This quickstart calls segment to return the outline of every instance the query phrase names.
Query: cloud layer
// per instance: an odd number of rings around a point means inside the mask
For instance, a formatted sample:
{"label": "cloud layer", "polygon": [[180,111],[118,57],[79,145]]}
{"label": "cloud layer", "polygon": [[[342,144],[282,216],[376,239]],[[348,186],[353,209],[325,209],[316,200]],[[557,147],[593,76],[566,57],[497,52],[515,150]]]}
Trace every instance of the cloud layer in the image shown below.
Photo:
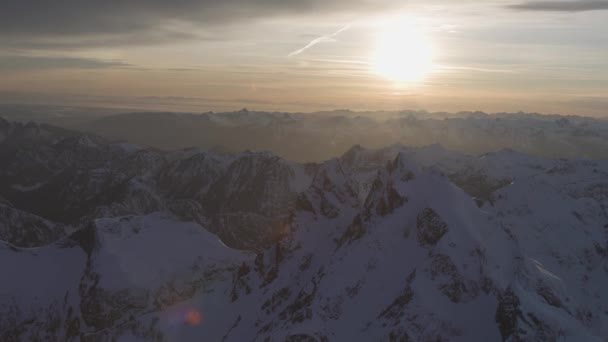
{"label": "cloud layer", "polygon": [[567,12],[581,12],[585,11],[608,10],[608,1],[604,0],[581,0],[577,1],[529,1],[508,6],[510,9],[529,11],[544,11]]}
{"label": "cloud layer", "polygon": [[203,31],[207,28],[252,21],[261,18],[310,15],[319,16],[328,14],[369,11],[380,7],[387,8],[400,2],[393,0],[342,0],[336,1],[312,0],[145,0],[122,1],[118,0],[61,0],[51,1],[29,0],[7,0],[2,3],[0,14],[0,43],[16,46],[20,41],[25,45],[45,47],[55,42],[59,45],[96,45],[100,42],[106,44],[138,42],[136,36],[151,43],[189,37],[192,31]]}
{"label": "cloud layer", "polygon": [[0,70],[16,71],[25,70],[54,69],[64,69],[68,68],[81,69],[93,69],[116,68],[124,68],[131,67],[129,64],[118,61],[106,61],[97,59],[62,57],[48,57],[26,56],[0,56]]}

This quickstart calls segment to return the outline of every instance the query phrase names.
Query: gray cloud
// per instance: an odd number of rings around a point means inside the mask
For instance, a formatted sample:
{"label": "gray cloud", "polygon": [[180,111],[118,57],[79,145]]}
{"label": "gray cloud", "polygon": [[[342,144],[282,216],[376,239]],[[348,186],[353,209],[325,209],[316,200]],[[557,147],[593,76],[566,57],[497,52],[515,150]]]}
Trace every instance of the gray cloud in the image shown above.
{"label": "gray cloud", "polygon": [[399,4],[397,0],[340,0],[336,1],[318,0],[133,0],[57,0],[53,1],[31,0],[3,0],[0,15],[0,44],[4,45],[8,42],[15,46],[21,41],[26,47],[37,46],[45,48],[57,41],[59,45],[76,45],[80,42],[96,46],[99,42],[111,43],[120,43],[125,40],[136,43],[139,36],[144,36],[144,43],[148,41],[153,42],[183,34],[187,40],[191,30],[202,30],[276,16],[293,16],[312,15],[316,17],[326,14],[355,12],[364,13],[371,10]]}
{"label": "gray cloud", "polygon": [[64,57],[49,57],[27,56],[0,56],[0,70],[21,70],[44,69],[94,69],[117,68],[123,68],[132,67],[129,64],[118,61],[107,61],[95,59]]}
{"label": "gray cloud", "polygon": [[544,11],[567,12],[580,12],[587,11],[608,10],[608,1],[604,0],[580,0],[576,1],[529,1],[508,6],[508,8],[525,11]]}
{"label": "gray cloud", "polygon": [[[25,34],[6,36],[0,35],[0,51],[2,48],[18,51],[22,49],[31,50],[41,49],[46,50],[75,50],[83,48],[96,47],[108,47],[141,46],[162,44],[179,41],[216,41],[221,39],[217,34],[210,32],[202,34],[189,32],[177,32],[170,30],[157,29],[153,30],[138,32],[126,32],[110,34],[106,33],[69,35],[53,34],[49,33],[45,34]],[[227,36],[222,39],[226,40]]]}

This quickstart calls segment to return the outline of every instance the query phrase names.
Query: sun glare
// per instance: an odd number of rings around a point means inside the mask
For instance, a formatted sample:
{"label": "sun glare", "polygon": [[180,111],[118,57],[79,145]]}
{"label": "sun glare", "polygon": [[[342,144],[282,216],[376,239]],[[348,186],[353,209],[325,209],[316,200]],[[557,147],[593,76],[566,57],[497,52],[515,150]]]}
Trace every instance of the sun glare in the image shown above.
{"label": "sun glare", "polygon": [[416,28],[415,26],[403,23],[400,23],[387,26],[378,36],[373,56],[373,64],[375,73],[387,79],[397,82],[412,83],[422,81],[433,69],[433,48],[431,42],[426,35]]}

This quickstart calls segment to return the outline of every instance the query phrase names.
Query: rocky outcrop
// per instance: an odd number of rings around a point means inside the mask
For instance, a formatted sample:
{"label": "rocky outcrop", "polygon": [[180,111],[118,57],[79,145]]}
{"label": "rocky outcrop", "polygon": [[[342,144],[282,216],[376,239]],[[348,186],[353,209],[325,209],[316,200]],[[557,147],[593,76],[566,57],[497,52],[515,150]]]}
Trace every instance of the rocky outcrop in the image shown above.
{"label": "rocky outcrop", "polygon": [[435,246],[441,238],[448,232],[448,226],[434,210],[430,208],[424,208],[418,215],[416,219],[417,237],[420,244],[426,246]]}

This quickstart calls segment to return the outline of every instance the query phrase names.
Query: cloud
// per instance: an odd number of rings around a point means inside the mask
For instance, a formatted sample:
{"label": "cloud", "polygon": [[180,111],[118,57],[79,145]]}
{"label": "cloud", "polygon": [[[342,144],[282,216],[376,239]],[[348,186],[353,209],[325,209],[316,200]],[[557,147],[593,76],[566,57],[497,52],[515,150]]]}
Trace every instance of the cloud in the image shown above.
{"label": "cloud", "polygon": [[289,54],[288,57],[290,57],[298,55],[310,48],[320,43],[334,41],[333,38],[339,34],[349,29],[351,25],[346,25],[341,28],[333,33],[315,38],[302,48],[294,51]]}
{"label": "cloud", "polygon": [[485,73],[516,73],[516,71],[507,69],[500,69],[486,68],[467,66],[455,66],[437,65],[438,70],[443,71],[450,71],[454,72],[465,71],[469,71]]}
{"label": "cloud", "polygon": [[587,11],[608,10],[608,1],[604,0],[581,0],[577,1],[529,1],[517,4],[509,5],[507,7],[514,10],[531,11],[543,11],[566,12],[580,12]]}
{"label": "cloud", "polygon": [[124,68],[131,67],[131,65],[120,61],[107,61],[95,59],[66,57],[56,57],[22,56],[0,56],[0,70],[22,70],[45,69],[94,69],[117,68]]}
{"label": "cloud", "polygon": [[[6,46],[6,41],[15,47],[21,42],[28,48],[36,47],[47,48],[55,42],[61,45],[101,45],[138,43],[138,37],[143,37],[143,43],[154,43],[170,41],[172,36],[176,39],[189,39],[193,35],[216,28],[219,34],[223,32],[220,28],[272,17],[292,17],[332,15],[338,13],[368,13],[373,10],[387,9],[400,5],[400,1],[394,0],[197,0],[103,0],[59,0],[51,1],[29,0],[3,0],[0,15],[0,46]],[[178,37],[181,33],[186,37]]]}
{"label": "cloud", "polygon": [[163,44],[181,41],[217,41],[221,39],[210,31],[208,34],[201,34],[190,32],[176,32],[171,30],[162,29],[140,32],[128,32],[112,34],[81,34],[72,36],[66,35],[35,34],[27,35],[3,36],[0,33],[0,49],[12,49],[18,51],[23,49],[30,50],[75,50],[83,48],[108,47],[123,47],[146,46]]}

